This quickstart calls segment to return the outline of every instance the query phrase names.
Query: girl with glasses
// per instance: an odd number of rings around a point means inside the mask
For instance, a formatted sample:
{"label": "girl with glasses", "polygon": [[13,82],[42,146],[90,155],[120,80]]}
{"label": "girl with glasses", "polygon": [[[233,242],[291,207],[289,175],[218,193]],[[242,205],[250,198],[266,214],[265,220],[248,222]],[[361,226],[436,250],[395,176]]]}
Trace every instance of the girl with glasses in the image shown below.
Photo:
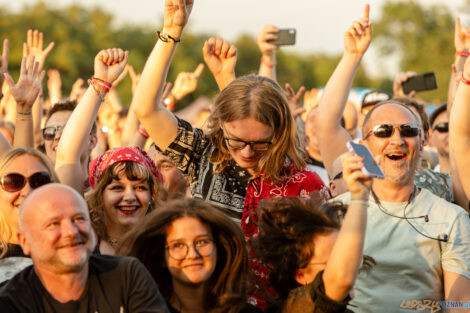
{"label": "girl with glasses", "polygon": [[[205,199],[241,226],[247,239],[257,234],[256,219],[256,210],[260,201],[267,198],[286,195],[308,197],[315,189],[327,193],[327,189],[317,174],[305,170],[305,153],[302,149],[295,130],[295,124],[283,91],[277,83],[270,79],[254,75],[242,77],[234,80],[234,70],[236,58],[236,48],[221,39],[210,38],[204,46],[203,51],[206,62],[213,72],[222,91],[216,98],[208,124],[209,132],[205,133],[200,129],[194,128],[187,122],[178,118],[160,104],[160,99],[170,63],[192,9],[193,1],[188,0],[178,2],[166,0],[165,4],[164,19],[164,26],[142,72],[142,76],[133,99],[134,112],[155,143],[186,175],[190,183],[192,196],[196,198]],[[268,273],[261,261],[253,261],[253,272],[262,273],[256,286],[264,286],[267,282],[266,277]],[[263,298],[258,294],[252,300],[263,308]],[[220,70],[215,74],[214,68],[217,63]]]}
{"label": "girl with glasses", "polygon": [[260,312],[255,307],[246,304],[247,270],[245,241],[239,227],[222,213],[201,200],[193,199],[185,199],[166,203],[160,208],[150,213],[140,226],[127,234],[118,250],[119,254],[137,257],[147,268],[157,283],[168,304],[170,312],[219,312]]}
{"label": "girl with glasses", "polygon": [[33,263],[23,253],[17,239],[16,235],[18,228],[18,218],[19,208],[24,198],[30,194],[32,190],[50,182],[59,182],[55,172],[47,157],[37,150],[32,148],[14,148],[2,155],[0,159],[0,282],[9,279],[15,274],[25,267]]}

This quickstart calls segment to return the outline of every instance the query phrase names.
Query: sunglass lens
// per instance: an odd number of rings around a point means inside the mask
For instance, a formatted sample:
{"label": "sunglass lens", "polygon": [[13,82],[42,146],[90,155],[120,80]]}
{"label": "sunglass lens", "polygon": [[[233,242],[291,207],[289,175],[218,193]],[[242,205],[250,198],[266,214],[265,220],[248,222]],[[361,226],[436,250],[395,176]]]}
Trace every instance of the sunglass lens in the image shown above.
{"label": "sunglass lens", "polygon": [[377,137],[381,138],[385,138],[390,137],[393,133],[394,128],[393,127],[392,125],[382,124],[384,125],[380,125],[374,129],[374,135]]}
{"label": "sunglass lens", "polygon": [[43,129],[43,138],[46,140],[53,140],[55,137],[57,130],[57,128],[53,126],[49,127],[47,127]]}
{"label": "sunglass lens", "polygon": [[2,185],[4,189],[8,192],[15,192],[20,190],[24,187],[25,183],[25,177],[22,175],[15,173],[11,173],[6,175],[5,175],[2,180]]}
{"label": "sunglass lens", "polygon": [[402,125],[400,129],[400,133],[405,137],[414,137],[418,136],[419,132],[419,128],[414,125],[408,125],[404,124],[406,125]]}
{"label": "sunglass lens", "polygon": [[40,172],[33,174],[29,179],[30,186],[34,189],[49,183],[51,183],[51,176],[46,172]]}

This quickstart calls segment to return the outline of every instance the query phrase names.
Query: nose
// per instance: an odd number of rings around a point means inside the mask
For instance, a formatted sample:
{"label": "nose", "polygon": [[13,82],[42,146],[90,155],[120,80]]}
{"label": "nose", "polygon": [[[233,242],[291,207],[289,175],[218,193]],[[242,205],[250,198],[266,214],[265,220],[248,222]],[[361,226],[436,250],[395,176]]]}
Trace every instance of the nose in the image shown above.
{"label": "nose", "polygon": [[390,136],[390,140],[399,143],[403,143],[405,139],[404,138],[400,133],[399,129],[398,127],[394,127],[393,133],[391,137]]}
{"label": "nose", "polygon": [[134,188],[133,188],[129,186],[125,188],[123,198],[126,202],[133,202],[136,198],[136,194]]}
{"label": "nose", "polygon": [[77,225],[71,220],[66,220],[62,222],[62,233],[64,237],[66,237],[75,238],[78,233]]}
{"label": "nose", "polygon": [[20,195],[24,197],[28,196],[32,191],[33,190],[30,185],[28,181],[26,181],[25,186],[24,185],[20,192]]}
{"label": "nose", "polygon": [[55,135],[54,140],[60,140],[61,136],[62,136],[62,132],[64,127],[58,127],[56,132]]}
{"label": "nose", "polygon": [[201,257],[199,253],[196,248],[194,243],[190,244],[188,244],[188,249],[187,258],[193,259]]}
{"label": "nose", "polygon": [[244,148],[240,150],[241,156],[246,158],[250,158],[250,157],[254,156],[255,152],[250,145],[247,144]]}

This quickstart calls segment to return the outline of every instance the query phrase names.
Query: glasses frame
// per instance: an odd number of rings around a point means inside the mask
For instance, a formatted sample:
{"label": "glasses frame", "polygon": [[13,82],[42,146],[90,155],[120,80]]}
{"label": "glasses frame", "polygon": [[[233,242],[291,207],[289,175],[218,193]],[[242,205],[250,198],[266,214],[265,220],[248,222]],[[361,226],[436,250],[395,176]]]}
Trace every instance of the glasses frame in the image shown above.
{"label": "glasses frame", "polygon": [[[202,257],[207,257],[211,255],[214,251],[215,244],[214,239],[210,238],[201,238],[194,240],[191,244],[196,252],[198,254]],[[188,243],[179,241],[174,243],[183,244],[186,250],[183,257],[181,258],[177,258],[172,255],[171,248],[170,244],[166,243],[165,248],[168,252],[168,254],[171,258],[175,260],[180,261],[184,260],[188,255],[189,251],[189,247]],[[211,249],[210,253],[202,254],[199,250],[200,247],[197,247],[196,242],[196,241],[200,241],[198,240],[206,240],[210,243],[211,247]]]}
{"label": "glasses frame", "polygon": [[[3,187],[1,188],[7,192],[13,193],[22,190],[25,186],[27,182],[33,190],[47,184],[52,183],[52,179],[51,174],[45,171],[41,171],[33,174],[28,177],[26,177],[20,173],[12,172],[5,175],[0,179],[0,185]],[[12,189],[11,188],[9,189],[5,187],[5,178],[10,175],[17,175],[21,177],[23,181],[22,182],[21,186],[18,186]],[[45,183],[46,184],[38,185],[33,181],[34,177],[38,175],[39,174],[43,175],[46,174],[49,178],[49,182]]]}
{"label": "glasses frame", "polygon": [[[373,127],[367,134],[364,138],[364,140],[371,136],[373,133],[375,137],[380,138],[388,138],[392,137],[395,131],[395,129],[398,129],[400,136],[407,138],[411,138],[418,137],[421,131],[421,129],[418,125],[410,123],[407,123],[397,126],[390,124],[379,124]],[[376,133],[379,128],[384,126],[391,127],[392,127],[392,132],[387,136],[377,136]],[[405,126],[411,126],[413,130],[414,129],[418,129],[416,135],[410,135],[404,134],[403,127]]]}
{"label": "glasses frame", "polygon": [[448,133],[449,131],[449,122],[439,122],[441,123],[437,123],[433,128],[433,130],[436,130],[440,133]]}
{"label": "glasses frame", "polygon": [[[53,140],[56,138],[57,132],[64,129],[65,125],[58,125],[56,126],[52,126],[44,127],[41,131],[43,139],[49,141]],[[53,137],[49,136],[50,135],[45,135],[45,131],[48,129],[54,129]]]}
{"label": "glasses frame", "polygon": [[[224,135],[224,139],[229,147],[235,150],[243,150],[248,145],[249,145],[251,150],[256,151],[267,151],[273,143],[275,138],[275,135],[273,135],[272,139],[268,141],[264,140],[258,141],[243,141],[245,140],[231,138],[225,135],[226,132],[224,127],[222,128]],[[231,140],[245,144],[241,147],[236,147],[230,144],[229,140]],[[256,144],[267,144],[268,146],[264,149],[258,149],[254,148],[255,143]]]}

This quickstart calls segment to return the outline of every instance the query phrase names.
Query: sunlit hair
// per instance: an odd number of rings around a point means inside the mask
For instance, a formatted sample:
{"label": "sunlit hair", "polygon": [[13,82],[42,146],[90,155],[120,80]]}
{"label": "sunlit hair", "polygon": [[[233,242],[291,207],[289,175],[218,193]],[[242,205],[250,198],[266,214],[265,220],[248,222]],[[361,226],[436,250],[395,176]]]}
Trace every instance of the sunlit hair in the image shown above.
{"label": "sunlit hair", "polygon": [[[258,226],[259,234],[257,238],[252,239],[259,256],[271,268],[270,281],[272,286],[277,292],[281,299],[285,299],[290,291],[300,285],[295,278],[297,270],[307,267],[314,254],[314,245],[313,240],[316,235],[338,231],[340,227],[340,218],[348,207],[340,202],[324,202],[317,192],[311,199],[305,200],[293,197],[274,198],[260,202]],[[373,264],[373,259],[366,257],[366,269]]]}
{"label": "sunlit hair", "polygon": [[[34,157],[41,163],[45,166],[48,172],[51,176],[51,181],[59,183],[59,180],[56,174],[54,169],[49,160],[43,153],[34,148],[24,148],[21,147],[12,149],[0,156],[0,178],[5,174],[5,169],[13,160],[22,155],[29,155]],[[12,226],[7,224],[3,215],[2,211],[0,209],[0,258],[4,256],[7,252],[8,247],[8,243],[13,234]],[[2,187],[0,187],[0,192],[8,192],[4,191]]]}
{"label": "sunlit hair", "polygon": [[394,104],[403,108],[412,114],[413,118],[415,119],[416,125],[420,127],[421,129],[420,136],[422,136],[422,133],[421,135],[423,129],[422,122],[420,119],[411,108],[401,102],[400,102],[393,99],[391,100],[384,101],[378,103],[369,110],[364,119],[363,125],[362,128],[362,132],[363,136],[366,136],[371,126],[369,125],[370,123],[371,116],[376,109],[380,107],[385,105]]}
{"label": "sunlit hair", "polygon": [[166,196],[167,194],[162,185],[147,168],[135,162],[129,161],[122,161],[113,164],[104,171],[94,189],[91,190],[86,196],[88,206],[90,213],[91,224],[99,238],[109,240],[105,225],[105,220],[103,194],[107,186],[113,182],[113,180],[119,180],[119,175],[123,172],[130,181],[142,181],[147,182],[152,200],[149,204],[148,212],[154,209],[154,206],[160,202],[166,200]]}
{"label": "sunlit hair", "polygon": [[12,138],[14,138],[15,126],[15,124],[9,121],[1,119],[0,122],[0,128],[2,128],[6,130]]}
{"label": "sunlit hair", "polygon": [[219,93],[215,101],[213,111],[208,121],[209,136],[216,149],[210,161],[216,166],[216,173],[222,172],[232,158],[224,140],[224,134],[221,127],[223,123],[230,122],[246,118],[251,118],[270,127],[274,132],[274,141],[270,148],[260,159],[258,165],[258,171],[264,171],[264,175],[275,183],[282,181],[285,174],[281,170],[287,158],[292,166],[302,170],[305,166],[305,152],[301,148],[300,141],[296,133],[294,120],[290,111],[288,103],[283,91],[277,83],[270,79],[260,76],[250,75],[241,77],[233,81]]}
{"label": "sunlit hair", "polygon": [[247,256],[245,239],[239,226],[222,213],[204,201],[196,199],[184,199],[163,203],[160,208],[149,214],[140,226],[134,229],[126,235],[117,251],[121,255],[129,255],[138,258],[147,268],[158,285],[165,299],[169,301],[173,294],[172,277],[166,264],[165,256],[167,231],[173,222],[183,217],[192,217],[198,220],[209,229],[216,245],[216,267],[208,282],[206,297],[204,298],[206,312],[239,312],[246,302],[246,290],[248,270],[246,260]]}

